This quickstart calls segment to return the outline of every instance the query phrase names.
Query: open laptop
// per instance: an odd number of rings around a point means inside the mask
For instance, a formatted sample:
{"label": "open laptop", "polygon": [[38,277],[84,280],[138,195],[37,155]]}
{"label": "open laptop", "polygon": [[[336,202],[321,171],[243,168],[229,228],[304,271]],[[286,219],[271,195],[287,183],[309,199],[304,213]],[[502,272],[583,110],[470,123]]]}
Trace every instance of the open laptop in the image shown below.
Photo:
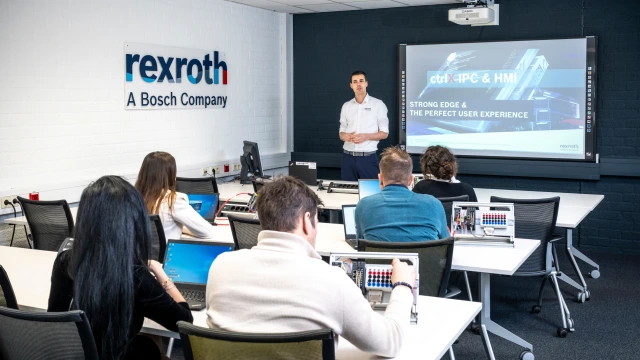
{"label": "open laptop", "polygon": [[189,205],[197,212],[206,220],[211,224],[215,224],[215,216],[218,209],[219,199],[219,194],[208,194],[192,193],[188,193]]}
{"label": "open laptop", "polygon": [[206,301],[205,298],[206,286],[211,265],[217,256],[225,252],[233,251],[234,243],[221,243],[217,242],[179,239],[180,240],[168,240],[163,267],[167,275],[174,283],[176,287],[181,293],[189,305],[191,309],[197,310],[204,309]]}
{"label": "open laptop", "polygon": [[302,181],[306,184],[310,186],[317,186],[317,167],[315,162],[303,162],[289,161],[289,175],[293,177],[297,178]]}
{"label": "open laptop", "polygon": [[355,218],[355,211],[356,205],[343,205],[342,208],[344,229],[345,235],[345,241],[353,248],[357,250],[357,238]]}
{"label": "open laptop", "polygon": [[362,179],[358,181],[359,199],[362,199],[367,196],[372,195],[381,191],[380,187],[380,183],[379,179]]}

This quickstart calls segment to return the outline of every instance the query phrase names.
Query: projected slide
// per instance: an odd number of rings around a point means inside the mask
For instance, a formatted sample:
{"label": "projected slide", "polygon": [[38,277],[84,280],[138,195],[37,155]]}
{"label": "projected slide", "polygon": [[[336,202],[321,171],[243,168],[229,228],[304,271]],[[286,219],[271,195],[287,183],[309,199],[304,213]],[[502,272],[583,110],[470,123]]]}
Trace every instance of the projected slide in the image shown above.
{"label": "projected slide", "polygon": [[589,160],[593,157],[594,123],[595,58],[592,66],[588,61],[587,38],[575,39],[406,46],[404,56],[401,49],[401,84],[402,120],[401,138],[410,153],[421,153],[430,145],[438,144],[451,147],[457,155]]}

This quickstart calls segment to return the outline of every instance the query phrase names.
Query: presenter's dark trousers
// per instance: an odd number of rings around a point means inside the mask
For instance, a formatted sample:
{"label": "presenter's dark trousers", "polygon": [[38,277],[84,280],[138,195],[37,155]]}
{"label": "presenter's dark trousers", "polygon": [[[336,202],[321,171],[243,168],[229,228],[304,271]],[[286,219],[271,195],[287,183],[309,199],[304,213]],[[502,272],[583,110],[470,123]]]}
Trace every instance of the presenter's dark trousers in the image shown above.
{"label": "presenter's dark trousers", "polygon": [[[355,156],[347,153],[343,153],[341,165],[341,179],[344,181],[356,181],[359,179],[377,179],[379,172],[379,163],[377,155],[375,153],[364,156]],[[355,153],[359,155],[363,153]]]}

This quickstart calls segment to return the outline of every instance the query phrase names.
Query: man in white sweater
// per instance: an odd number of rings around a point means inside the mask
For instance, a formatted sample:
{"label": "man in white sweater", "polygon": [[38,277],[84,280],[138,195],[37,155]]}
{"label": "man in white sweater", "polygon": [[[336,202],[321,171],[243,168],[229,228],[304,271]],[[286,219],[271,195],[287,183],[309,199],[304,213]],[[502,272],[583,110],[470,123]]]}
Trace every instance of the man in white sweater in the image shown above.
{"label": "man in white sweater", "polygon": [[[410,321],[410,314],[413,297],[410,287],[399,284],[393,288],[390,302],[384,314],[374,312],[359,289],[343,271],[324,262],[315,250],[317,215],[317,209],[321,202],[317,195],[302,182],[292,177],[283,177],[265,185],[260,191],[256,205],[263,231],[259,235],[258,245],[249,250],[243,250],[222,254],[215,260],[210,269],[206,293],[207,305],[207,324],[212,328],[238,332],[261,333],[277,333],[305,331],[331,327],[335,334],[343,337],[360,349],[381,356],[392,357],[397,355],[401,347],[404,333]],[[396,259],[393,263],[392,283],[414,284],[416,275],[413,267]]]}

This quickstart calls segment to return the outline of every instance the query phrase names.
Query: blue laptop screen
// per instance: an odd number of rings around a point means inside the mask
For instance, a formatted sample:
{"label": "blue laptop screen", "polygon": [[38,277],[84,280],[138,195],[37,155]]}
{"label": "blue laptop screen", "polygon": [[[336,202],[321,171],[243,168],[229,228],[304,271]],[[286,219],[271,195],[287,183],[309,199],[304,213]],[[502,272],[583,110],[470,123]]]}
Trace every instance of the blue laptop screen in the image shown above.
{"label": "blue laptop screen", "polygon": [[200,214],[204,218],[208,220],[214,220],[218,205],[218,194],[188,194],[189,203],[194,210]]}
{"label": "blue laptop screen", "polygon": [[167,274],[175,283],[206,284],[210,267],[216,257],[222,253],[232,251],[234,244],[224,245],[216,245],[205,242],[199,243],[183,243],[169,242],[164,264],[164,269]]}
{"label": "blue laptop screen", "polygon": [[359,194],[360,199],[361,199],[367,196],[380,192],[380,183],[378,179],[369,179],[365,180],[360,180],[359,183]]}

